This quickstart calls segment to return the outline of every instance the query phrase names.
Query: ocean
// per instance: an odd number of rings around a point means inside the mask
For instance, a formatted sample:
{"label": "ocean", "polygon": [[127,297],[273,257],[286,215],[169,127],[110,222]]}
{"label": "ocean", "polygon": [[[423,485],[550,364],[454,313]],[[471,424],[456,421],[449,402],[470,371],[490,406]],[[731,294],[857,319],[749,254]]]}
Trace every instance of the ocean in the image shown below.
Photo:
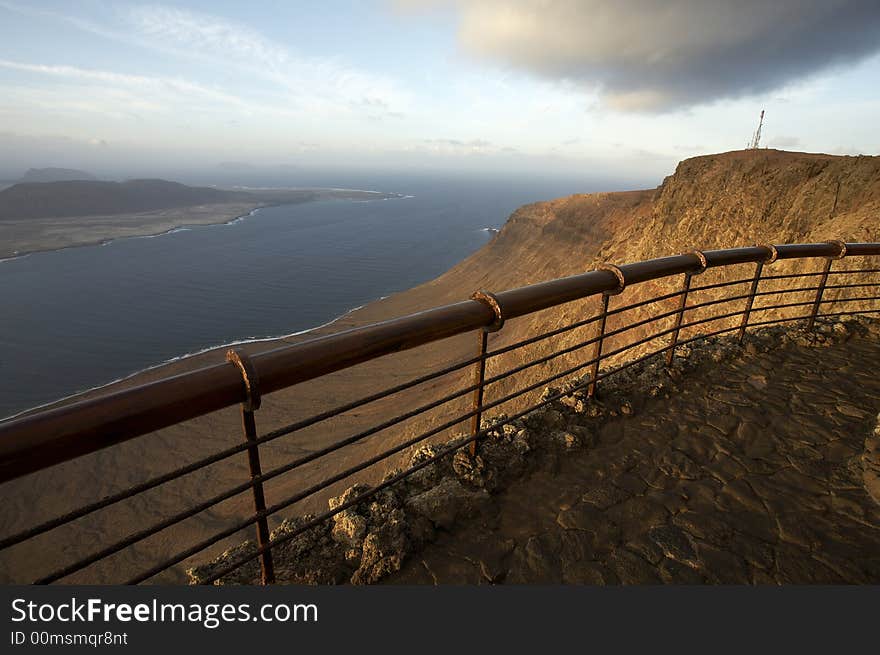
{"label": "ocean", "polygon": [[[607,190],[607,184],[574,179],[517,180],[416,176],[352,180],[361,188],[404,194],[405,198],[358,202],[335,200],[266,208],[228,224],[186,227],[159,236],[125,238],[105,244],[38,253],[0,262],[0,418],[90,389],[191,353],[246,340],[271,338],[304,331],[327,323],[357,307],[434,278],[485,244],[513,210],[524,204],[578,192]],[[308,186],[342,187],[344,183],[312,179]]]}

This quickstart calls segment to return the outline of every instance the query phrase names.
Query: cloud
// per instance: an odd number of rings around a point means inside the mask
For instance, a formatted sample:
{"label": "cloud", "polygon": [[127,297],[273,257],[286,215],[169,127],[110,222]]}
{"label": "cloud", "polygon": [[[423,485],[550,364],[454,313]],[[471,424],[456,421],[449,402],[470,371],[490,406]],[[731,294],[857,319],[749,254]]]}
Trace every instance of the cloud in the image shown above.
{"label": "cloud", "polygon": [[298,111],[323,114],[358,116],[363,104],[371,104],[373,109],[368,118],[393,118],[405,115],[412,101],[410,95],[389,77],[366,71],[333,57],[304,57],[247,25],[207,13],[154,4],[117,6],[115,12],[104,12],[99,22],[56,11],[0,0],[0,8],[19,14],[58,22],[106,39],[184,60],[194,60],[222,69],[225,78],[236,75],[246,86],[261,80],[264,92],[259,101],[269,112],[286,114]]}
{"label": "cloud", "polygon": [[[71,112],[91,114],[117,119],[132,118],[139,119],[146,114],[176,115],[182,112],[217,113],[227,109],[246,114],[254,113],[255,108],[234,95],[180,78],[129,74],[64,65],[50,65],[0,59],[0,70],[27,74],[27,83],[16,85],[5,81],[1,86],[7,110],[15,106],[26,109],[38,109],[55,114]],[[56,79],[51,85],[33,84],[37,76]]]}
{"label": "cloud", "polygon": [[59,13],[48,9],[26,5],[0,0],[0,9],[26,16],[47,19],[68,24],[80,30],[111,39],[127,42],[125,35],[115,31],[107,29],[90,21],[76,16]]}
{"label": "cloud", "polygon": [[130,7],[125,15],[126,20],[142,35],[151,39],[171,43],[184,44],[194,52],[199,52],[249,63],[258,67],[268,67],[275,72],[290,63],[291,57],[285,48],[265,38],[256,31],[245,26],[207,15],[170,7],[149,5]]}
{"label": "cloud", "polygon": [[221,101],[234,104],[241,104],[240,100],[236,97],[208,87],[177,78],[124,74],[114,72],[63,65],[51,65],[37,64],[0,59],[0,68],[21,72],[39,74],[94,83],[106,84],[112,86],[154,91],[161,90],[181,95],[192,95],[201,96],[210,101]]}
{"label": "cloud", "polygon": [[123,22],[136,34],[140,45],[160,51],[170,51],[176,55],[197,58],[245,71],[249,74],[272,82],[299,99],[301,106],[319,111],[340,110],[356,113],[366,104],[374,110],[370,117],[397,117],[403,113],[409,102],[408,95],[387,77],[358,69],[336,58],[322,57],[303,57],[246,25],[208,14],[159,5],[131,6],[121,14]]}
{"label": "cloud", "polygon": [[[692,0],[615,0],[449,0],[459,11],[459,41],[469,53],[553,79],[563,79],[600,89],[606,106],[623,111],[664,111],[726,98],[735,98],[774,90],[830,67],[855,62],[880,50],[880,3],[875,0]],[[408,0],[403,6],[421,5],[415,0]]]}

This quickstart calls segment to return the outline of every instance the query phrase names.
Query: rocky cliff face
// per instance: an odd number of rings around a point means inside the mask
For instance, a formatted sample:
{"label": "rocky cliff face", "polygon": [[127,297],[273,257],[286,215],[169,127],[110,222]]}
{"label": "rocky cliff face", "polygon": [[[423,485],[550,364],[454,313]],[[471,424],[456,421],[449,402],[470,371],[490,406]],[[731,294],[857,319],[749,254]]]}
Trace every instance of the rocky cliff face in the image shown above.
{"label": "rocky cliff face", "polygon": [[[829,240],[863,241],[880,239],[880,157],[850,157],[766,150],[728,152],[684,160],[657,190],[579,195],[520,207],[488,246],[457,267],[475,272],[487,261],[503,269],[485,274],[499,289],[588,270],[591,264],[605,261],[630,262],[687,251],[694,248],[711,249],[754,244]],[[526,264],[510,261],[512,254],[525,258]]]}
{"label": "rocky cliff face", "polygon": [[875,240],[880,232],[880,157],[846,157],[765,150],[735,152],[694,158],[680,163],[675,173],[666,179],[650,203],[650,218],[642,224],[632,224],[613,239],[612,252],[627,257],[654,257],[695,247],[717,248],[756,243],[815,241],[838,239],[854,241]]}
{"label": "rocky cliff face", "polygon": [[[585,272],[604,262],[621,264],[701,249],[707,250],[749,245],[832,240],[880,241],[880,157],[848,157],[767,150],[725,152],[686,160],[655,190],[577,195],[525,206],[516,211],[491,243],[444,275],[422,287],[437,303],[461,300],[478,288],[496,291]],[[591,298],[515,320],[490,339],[490,347],[500,347],[595,314],[600,300]],[[490,362],[489,374],[589,339],[594,329],[587,326]],[[507,392],[587,359],[589,349],[579,350],[497,384],[493,394]],[[673,278],[636,285],[612,300],[612,307],[632,303],[679,289],[681,281]],[[609,319],[609,331],[675,308],[675,299],[647,306]],[[710,284],[752,277],[754,264],[707,270],[693,284]],[[608,342],[605,352],[673,325],[669,318],[630,331]],[[765,275],[821,270],[822,261],[779,262],[765,268]],[[748,284],[691,294],[690,304],[748,293]],[[755,306],[811,301],[813,292],[764,296]],[[709,315],[741,310],[742,301],[692,311],[686,320],[698,320]],[[803,306],[757,313],[755,321],[803,315],[810,308]],[[682,338],[739,324],[737,317],[687,329]],[[663,347],[669,336],[610,360],[611,364]],[[827,290],[825,298],[849,297],[876,294],[876,286],[865,290]],[[860,258],[834,265],[854,268],[880,265]],[[869,303],[854,305],[823,305],[824,312],[868,307]],[[876,276],[848,276],[846,282],[876,282]],[[762,289],[770,291],[790,285],[765,281]],[[816,284],[813,277],[801,286]]]}

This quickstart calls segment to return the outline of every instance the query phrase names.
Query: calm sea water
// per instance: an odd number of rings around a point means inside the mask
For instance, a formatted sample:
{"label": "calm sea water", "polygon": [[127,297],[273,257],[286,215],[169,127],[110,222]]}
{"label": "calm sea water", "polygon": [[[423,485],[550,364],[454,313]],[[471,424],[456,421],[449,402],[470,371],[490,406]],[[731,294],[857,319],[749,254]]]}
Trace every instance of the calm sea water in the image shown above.
{"label": "calm sea water", "polygon": [[[482,228],[501,226],[514,208],[529,202],[596,189],[581,181],[438,180],[414,178],[407,179],[359,180],[359,187],[402,193],[413,197],[371,202],[327,201],[263,209],[233,224],[194,227],[151,238],[126,238],[103,245],[40,253],[0,263],[0,418],[109,382],[188,353],[243,340],[285,335],[324,324],[353,308],[432,279],[486,243],[491,235]],[[343,186],[328,181],[322,186]]]}

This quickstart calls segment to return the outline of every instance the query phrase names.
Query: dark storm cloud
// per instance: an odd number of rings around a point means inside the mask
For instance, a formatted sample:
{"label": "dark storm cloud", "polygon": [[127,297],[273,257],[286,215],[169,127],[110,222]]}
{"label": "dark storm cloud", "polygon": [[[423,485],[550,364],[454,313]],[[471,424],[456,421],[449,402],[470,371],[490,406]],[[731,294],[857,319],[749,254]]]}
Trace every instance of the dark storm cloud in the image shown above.
{"label": "dark storm cloud", "polygon": [[620,0],[603,2],[591,0],[463,0],[454,3],[460,12],[459,38],[468,51],[545,77],[572,80],[600,90],[606,103],[617,110],[659,111],[773,90],[821,70],[853,63],[880,50],[880,0]]}

